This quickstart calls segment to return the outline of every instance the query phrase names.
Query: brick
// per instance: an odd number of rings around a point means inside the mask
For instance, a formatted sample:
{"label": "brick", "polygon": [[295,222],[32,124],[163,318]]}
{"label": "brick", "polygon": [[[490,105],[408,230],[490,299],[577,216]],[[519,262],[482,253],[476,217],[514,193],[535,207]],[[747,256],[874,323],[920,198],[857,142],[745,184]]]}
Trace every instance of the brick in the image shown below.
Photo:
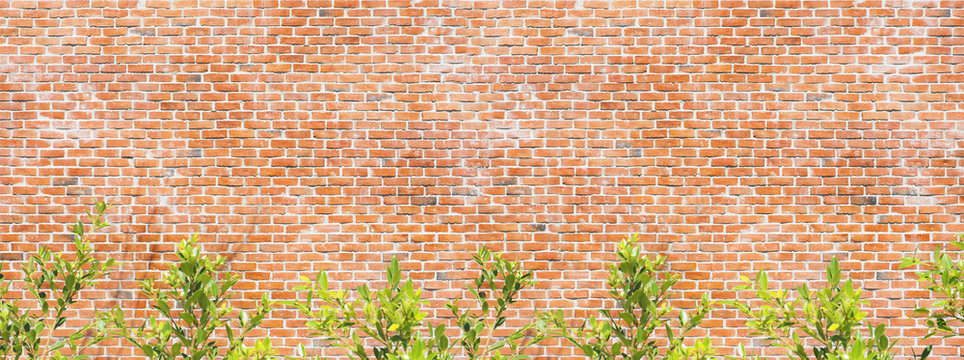
{"label": "brick", "polygon": [[[144,309],[131,280],[159,267],[175,240],[197,230],[209,248],[230,256],[232,270],[244,273],[240,307],[269,289],[278,298],[291,298],[297,277],[326,268],[338,287],[381,278],[386,254],[397,251],[434,304],[462,295],[456,285],[472,275],[457,267],[480,245],[505,250],[537,271],[541,284],[517,306],[553,305],[574,316],[606,303],[601,271],[619,237],[639,231],[646,250],[674,255],[669,269],[682,275],[676,302],[685,307],[705,289],[718,299],[735,298],[731,288],[738,276],[759,269],[779,269],[783,280],[818,279],[827,256],[839,254],[855,278],[865,279],[877,309],[870,315],[908,337],[921,335],[920,322],[907,316],[927,292],[892,270],[894,260],[918,247],[930,249],[960,231],[964,127],[960,91],[960,8],[950,1],[911,7],[899,2],[775,1],[749,2],[519,1],[313,1],[263,2],[143,1],[143,7],[79,2],[14,2],[15,11],[0,11],[0,146],[0,229],[0,259],[18,260],[39,241],[67,244],[64,225],[81,206],[101,197],[116,205],[107,237],[97,240],[97,249],[123,260],[125,270],[99,286],[81,314],[104,302]],[[730,354],[744,333],[731,310],[717,310],[707,319],[705,331]],[[307,335],[292,311],[273,312],[267,333],[281,338],[278,351],[288,355]],[[572,357],[574,348],[551,342],[533,354],[543,358]],[[954,358],[957,341],[937,340],[936,358]],[[113,342],[103,353],[130,357],[132,350]],[[904,354],[924,344],[904,339],[897,345]],[[524,324],[528,313],[519,311],[509,323]]]}

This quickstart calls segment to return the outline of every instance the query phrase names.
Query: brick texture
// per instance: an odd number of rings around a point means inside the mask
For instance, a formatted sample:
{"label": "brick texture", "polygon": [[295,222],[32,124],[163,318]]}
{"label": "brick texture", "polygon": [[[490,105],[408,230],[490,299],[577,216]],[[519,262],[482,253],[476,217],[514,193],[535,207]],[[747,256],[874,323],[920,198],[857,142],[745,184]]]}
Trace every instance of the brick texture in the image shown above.
{"label": "brick texture", "polygon": [[[485,245],[536,270],[540,284],[513,313],[515,323],[526,322],[532,306],[565,309],[575,317],[606,304],[605,270],[617,239],[638,231],[647,250],[669,256],[671,272],[681,275],[677,304],[686,307],[705,290],[718,299],[731,299],[739,276],[765,268],[781,287],[823,279],[823,267],[836,255],[849,275],[867,288],[874,321],[889,324],[905,355],[930,343],[945,358],[964,357],[963,339],[916,341],[925,331],[910,311],[929,296],[895,261],[920,247],[926,250],[964,230],[964,1],[653,1],[545,0],[67,1],[0,0],[0,258],[9,263],[43,243],[62,248],[68,241],[66,224],[100,197],[114,204],[108,236],[97,237],[96,250],[122,260],[124,267],[89,295],[97,308],[117,304],[144,314],[134,280],[157,273],[184,235],[199,231],[207,250],[229,256],[231,270],[243,273],[241,308],[267,290],[279,299],[292,297],[298,277],[326,269],[341,287],[381,279],[388,259],[396,255],[440,311],[470,276],[469,251]],[[727,352],[741,342],[756,350],[760,342],[747,339],[735,310],[715,310],[704,329]],[[265,323],[282,352],[288,353],[308,335],[293,311],[280,310]],[[550,359],[572,357],[573,348],[550,344],[536,352]],[[130,348],[115,346],[105,350],[116,356],[134,354]]]}

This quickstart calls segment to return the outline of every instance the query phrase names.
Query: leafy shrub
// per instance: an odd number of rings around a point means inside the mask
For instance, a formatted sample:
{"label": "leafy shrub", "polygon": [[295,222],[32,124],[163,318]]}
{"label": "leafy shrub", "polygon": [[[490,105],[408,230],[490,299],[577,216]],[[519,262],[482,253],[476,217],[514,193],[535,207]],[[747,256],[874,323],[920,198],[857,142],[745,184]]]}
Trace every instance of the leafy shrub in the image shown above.
{"label": "leafy shrub", "polygon": [[473,309],[460,309],[455,301],[450,302],[447,306],[456,318],[456,323],[462,332],[459,342],[465,355],[471,360],[482,359],[491,359],[495,360],[508,359],[512,360],[525,358],[522,350],[539,342],[547,337],[547,330],[541,321],[530,322],[503,338],[496,340],[495,333],[507,320],[505,313],[509,306],[516,302],[520,291],[535,284],[533,271],[525,271],[519,263],[505,260],[501,256],[483,248],[473,258],[476,264],[482,268],[480,274],[468,289],[477,306]]}
{"label": "leafy shrub", "polygon": [[[152,315],[138,327],[128,327],[122,310],[118,308],[103,317],[117,328],[116,335],[125,339],[151,359],[164,360],[182,359],[199,360],[255,358],[259,359],[272,357],[269,339],[264,339],[256,342],[254,347],[245,346],[246,335],[260,324],[265,315],[273,308],[265,293],[254,312],[240,312],[235,320],[231,316],[237,311],[227,304],[232,295],[231,289],[240,278],[233,274],[224,274],[220,271],[226,259],[219,256],[213,259],[201,254],[196,234],[178,245],[176,252],[179,262],[170,265],[159,287],[152,278],[141,282],[141,293],[151,300],[153,307],[160,316]],[[223,330],[226,339],[220,341],[215,338],[217,330]]]}
{"label": "leafy shrub", "polygon": [[[305,278],[306,284],[295,290],[307,292],[304,302],[293,301],[288,303],[312,319],[307,324],[314,334],[322,336],[324,340],[346,349],[351,359],[368,359],[367,347],[364,337],[375,342],[371,350],[375,359],[394,359],[408,356],[412,359],[447,359],[448,340],[445,336],[443,325],[436,328],[428,327],[428,337],[422,335],[420,331],[424,326],[424,318],[428,315],[420,309],[426,302],[420,298],[421,291],[414,288],[411,279],[401,283],[401,273],[397,259],[393,259],[387,270],[388,286],[373,292],[366,284],[356,288],[357,297],[351,301],[344,290],[333,291],[329,289],[327,273],[319,271],[313,283]],[[319,310],[314,310],[312,306],[318,299],[322,304]]]}
{"label": "leafy shrub", "polygon": [[[554,333],[576,346],[588,357],[595,360],[624,359],[628,360],[651,359],[708,359],[714,356],[715,351],[708,338],[698,339],[691,345],[686,344],[685,335],[700,324],[713,305],[705,294],[692,314],[676,309],[668,304],[671,288],[680,278],[675,275],[663,275],[657,270],[665,264],[666,258],[661,256],[651,259],[643,254],[635,235],[622,240],[617,246],[618,264],[610,265],[608,284],[612,298],[617,302],[616,310],[602,309],[599,316],[592,316],[578,327],[569,327],[560,311],[542,314],[554,325]],[[658,335],[659,330],[665,331],[665,337]],[[679,313],[673,320],[673,313]]]}
{"label": "leafy shrub", "polygon": [[[23,302],[5,298],[14,281],[6,280],[0,273],[0,309],[0,357],[13,359],[64,358],[82,359],[88,356],[79,354],[81,350],[98,343],[105,338],[106,329],[103,322],[90,322],[65,337],[58,337],[54,334],[67,323],[65,314],[68,308],[77,302],[81,291],[95,284],[116,265],[113,259],[101,261],[91,256],[92,249],[87,239],[87,227],[79,218],[72,228],[75,251],[71,260],[62,253],[54,253],[45,246],[30,256],[20,269],[24,276],[18,281],[34,301],[28,302],[30,306],[20,307]],[[92,232],[110,225],[104,221],[104,214],[109,207],[103,202],[98,201],[94,213],[87,212]],[[62,349],[69,349],[66,355],[62,354]]]}
{"label": "leafy shrub", "polygon": [[[432,326],[425,321],[427,314],[421,310],[427,302],[421,299],[421,291],[414,288],[411,280],[402,281],[398,261],[393,258],[387,270],[388,286],[374,291],[364,284],[356,288],[354,299],[349,299],[347,292],[329,290],[327,273],[319,272],[313,282],[305,278],[305,284],[296,290],[305,291],[305,300],[288,303],[312,319],[307,324],[322,339],[346,350],[350,359],[368,359],[370,355],[378,360],[441,360],[450,359],[462,354],[472,359],[523,359],[522,350],[544,338],[540,332],[526,339],[526,334],[537,324],[527,324],[503,339],[495,340],[494,332],[506,323],[505,311],[516,299],[520,290],[533,284],[531,272],[523,270],[518,263],[504,260],[501,256],[482,248],[474,257],[474,261],[482,267],[481,273],[469,290],[479,307],[474,310],[465,310],[458,307],[455,302],[448,304],[462,333],[457,339],[450,340],[443,325]],[[301,354],[306,353],[302,345]]]}
{"label": "leafy shrub", "polygon": [[[929,260],[923,260],[916,257],[906,257],[901,260],[901,267],[921,266],[925,269],[917,273],[918,281],[927,283],[926,289],[938,294],[943,298],[930,305],[937,309],[918,308],[917,313],[927,314],[927,324],[929,331],[925,338],[939,334],[945,337],[962,334],[960,329],[955,329],[950,326],[954,323],[961,324],[964,320],[964,259],[959,257],[953,261],[948,254],[942,252],[940,248],[935,248]],[[964,250],[964,234],[959,234],[960,241],[952,241],[951,244],[959,250]]]}
{"label": "leafy shrub", "polygon": [[[767,275],[762,271],[758,272],[755,282],[743,276],[746,285],[737,288],[737,290],[752,290],[762,304],[756,307],[738,302],[729,302],[751,319],[745,324],[751,329],[751,335],[762,336],[771,344],[786,350],[789,357],[795,359],[836,360],[840,359],[861,360],[887,360],[893,358],[892,349],[896,342],[889,339],[885,334],[886,329],[883,324],[872,326],[865,319],[867,313],[861,310],[861,306],[866,304],[867,300],[861,300],[862,289],[856,288],[850,278],[842,282],[841,273],[838,260],[834,257],[827,269],[827,286],[821,289],[811,289],[805,284],[796,288],[796,297],[791,298],[789,290],[769,290]],[[862,332],[863,327],[867,329],[866,334]]]}

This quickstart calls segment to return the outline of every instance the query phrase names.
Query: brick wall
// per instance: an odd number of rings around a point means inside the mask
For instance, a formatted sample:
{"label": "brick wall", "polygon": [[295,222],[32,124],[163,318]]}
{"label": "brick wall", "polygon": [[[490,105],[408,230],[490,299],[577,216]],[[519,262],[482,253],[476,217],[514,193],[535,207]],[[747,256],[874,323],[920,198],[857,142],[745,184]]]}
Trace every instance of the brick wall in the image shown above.
{"label": "brick wall", "polygon": [[[156,1],[66,1],[0,1],[0,257],[14,261],[41,244],[67,242],[66,224],[98,197],[115,204],[109,238],[99,238],[95,248],[123,260],[124,267],[90,296],[137,309],[134,279],[162,266],[177,240],[199,231],[208,250],[229,256],[231,270],[243,273],[244,297],[254,298],[264,290],[285,298],[299,277],[325,268],[344,286],[381,278],[386,262],[395,254],[438,306],[458,293],[471,250],[488,245],[536,270],[541,284],[519,308],[535,305],[574,310],[602,305],[606,263],[617,239],[638,231],[648,251],[669,255],[672,271],[681,275],[680,297],[730,298],[739,275],[765,268],[783,287],[821,278],[831,255],[868,289],[874,318],[891,325],[894,337],[920,337],[922,321],[911,319],[911,309],[927,296],[905,271],[897,271],[896,259],[962,232],[964,145],[964,3],[957,1],[481,1]],[[719,310],[706,324],[717,343],[728,348],[745,341],[735,311]],[[276,344],[288,350],[306,333],[291,312],[278,311],[268,323]],[[948,358],[964,355],[961,339],[932,340]],[[546,354],[572,354],[572,348],[549,347]]]}

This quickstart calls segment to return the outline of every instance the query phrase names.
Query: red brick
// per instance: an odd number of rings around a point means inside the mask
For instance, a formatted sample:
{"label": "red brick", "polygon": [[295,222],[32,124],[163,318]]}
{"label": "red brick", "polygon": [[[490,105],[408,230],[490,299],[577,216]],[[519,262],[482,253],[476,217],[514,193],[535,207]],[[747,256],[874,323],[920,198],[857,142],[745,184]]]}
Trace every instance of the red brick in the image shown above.
{"label": "red brick", "polygon": [[[908,336],[921,335],[920,322],[904,316],[927,294],[901,276],[878,278],[878,273],[915,248],[930,248],[962,231],[964,112],[960,112],[960,10],[951,2],[917,7],[888,2],[764,1],[752,2],[513,1],[391,1],[244,2],[145,1],[141,9],[123,3],[93,6],[84,1],[18,3],[16,11],[0,11],[5,26],[0,35],[0,199],[0,230],[0,252],[30,251],[38,240],[59,244],[70,215],[100,197],[116,204],[107,237],[96,248],[124,260],[123,279],[102,282],[94,300],[143,309],[140,299],[115,298],[111,289],[131,285],[135,270],[159,267],[174,241],[196,230],[211,248],[231,256],[231,269],[244,273],[243,299],[254,299],[264,290],[288,299],[298,276],[327,268],[339,286],[379,278],[387,255],[396,251],[435,304],[461,294],[439,276],[472,277],[451,271],[478,246],[504,249],[534,269],[541,283],[518,308],[552,304],[572,316],[604,303],[603,283],[595,280],[618,238],[639,231],[646,249],[675,256],[669,268],[682,274],[679,305],[686,306],[705,289],[717,298],[732,298],[737,276],[759,269],[779,269],[784,280],[815,279],[831,253],[853,266],[849,274],[872,285],[876,318]],[[292,311],[277,311],[267,323],[282,353],[287,354],[307,335]],[[744,333],[731,310],[718,310],[706,321],[708,333],[731,352]],[[550,345],[534,354],[571,357],[573,348]],[[955,342],[946,340],[936,354],[953,359]],[[105,353],[126,357],[132,350],[111,343]],[[904,353],[923,344],[904,339],[899,345]]]}

